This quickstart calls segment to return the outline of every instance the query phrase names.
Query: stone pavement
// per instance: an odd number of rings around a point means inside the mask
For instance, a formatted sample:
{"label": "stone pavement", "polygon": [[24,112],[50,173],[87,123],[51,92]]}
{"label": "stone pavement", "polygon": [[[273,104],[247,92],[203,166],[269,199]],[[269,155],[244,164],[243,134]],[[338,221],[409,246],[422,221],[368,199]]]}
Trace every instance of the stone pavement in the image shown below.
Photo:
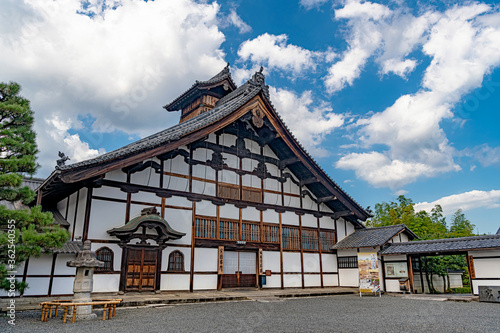
{"label": "stone pavement", "polygon": [[426,300],[439,301],[447,301],[464,302],[468,302],[479,301],[479,297],[469,294],[405,294],[389,293],[388,295],[399,297],[407,299]]}
{"label": "stone pavement", "polygon": [[[324,288],[305,288],[269,289],[245,288],[225,289],[221,291],[197,291],[192,293],[185,291],[153,293],[154,292],[132,293],[126,293],[121,295],[117,293],[100,293],[91,295],[93,300],[122,298],[123,300],[120,306],[127,307],[152,306],[166,304],[193,303],[225,301],[254,300],[264,302],[278,301],[283,298],[302,297],[324,296],[354,294],[358,293],[358,288],[334,287],[328,287]],[[71,296],[55,296],[53,297],[26,297],[16,298],[16,311],[40,310],[39,303],[59,299],[71,299]],[[11,299],[3,298],[0,301],[1,312],[6,312],[6,307]]]}

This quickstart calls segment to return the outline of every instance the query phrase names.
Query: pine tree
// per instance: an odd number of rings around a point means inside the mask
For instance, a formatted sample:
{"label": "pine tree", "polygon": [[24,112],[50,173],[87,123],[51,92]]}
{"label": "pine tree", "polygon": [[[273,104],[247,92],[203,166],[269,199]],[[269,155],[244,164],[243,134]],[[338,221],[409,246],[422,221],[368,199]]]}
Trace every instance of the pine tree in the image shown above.
{"label": "pine tree", "polygon": [[[11,83],[0,83],[0,199],[4,204],[0,206],[0,288],[7,290],[15,289],[22,292],[26,286],[24,283],[11,279],[11,273],[23,262],[31,256],[38,256],[43,253],[49,253],[50,249],[62,246],[68,239],[68,232],[54,223],[52,214],[43,212],[40,206],[29,208],[25,205],[32,203],[35,197],[35,192],[26,187],[21,187],[23,176],[34,174],[38,166],[36,162],[37,146],[35,141],[36,135],[32,128],[33,124],[33,112],[30,107],[29,101],[19,95],[21,88],[19,84]],[[9,203],[13,207],[22,202],[24,209],[12,210],[5,206]]]}

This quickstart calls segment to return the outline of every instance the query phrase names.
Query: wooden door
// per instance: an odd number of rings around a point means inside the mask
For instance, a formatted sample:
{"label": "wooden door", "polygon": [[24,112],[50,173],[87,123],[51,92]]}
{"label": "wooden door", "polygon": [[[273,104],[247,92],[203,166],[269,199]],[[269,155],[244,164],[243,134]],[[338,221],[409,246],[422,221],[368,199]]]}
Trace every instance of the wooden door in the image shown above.
{"label": "wooden door", "polygon": [[154,248],[147,248],[128,248],[127,251],[126,276],[126,280],[125,291],[154,291],[155,289],[157,276],[158,254],[158,250]]}
{"label": "wooden door", "polygon": [[256,287],[256,253],[252,252],[242,252],[224,251],[224,273],[222,276],[222,288],[243,287]]}

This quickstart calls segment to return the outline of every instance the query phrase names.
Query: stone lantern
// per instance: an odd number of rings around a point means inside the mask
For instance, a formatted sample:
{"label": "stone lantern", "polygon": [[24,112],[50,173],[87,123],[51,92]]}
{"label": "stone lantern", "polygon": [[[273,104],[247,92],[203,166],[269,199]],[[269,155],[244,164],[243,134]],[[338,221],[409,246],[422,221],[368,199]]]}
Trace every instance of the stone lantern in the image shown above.
{"label": "stone lantern", "polygon": [[[74,295],[73,301],[78,303],[91,302],[90,295],[93,289],[93,275],[95,267],[103,267],[104,263],[96,259],[95,251],[91,251],[91,242],[87,240],[83,246],[83,250],[78,253],[76,259],[71,261],[67,262],[67,266],[72,267],[76,267],[76,272],[73,289]],[[91,319],[97,316],[96,314],[92,313],[92,305],[86,306],[77,306],[76,313],[77,318],[82,319]]]}

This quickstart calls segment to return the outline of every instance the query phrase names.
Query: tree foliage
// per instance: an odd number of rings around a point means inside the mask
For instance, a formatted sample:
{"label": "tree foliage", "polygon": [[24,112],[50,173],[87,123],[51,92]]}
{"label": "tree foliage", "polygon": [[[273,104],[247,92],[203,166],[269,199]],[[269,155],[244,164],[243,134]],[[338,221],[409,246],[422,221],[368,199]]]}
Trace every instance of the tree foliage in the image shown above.
{"label": "tree foliage", "polygon": [[35,197],[35,192],[25,186],[21,187],[23,176],[34,174],[38,166],[36,162],[37,147],[35,133],[32,128],[33,124],[33,112],[30,107],[29,101],[19,95],[21,88],[17,83],[0,83],[0,199],[4,204],[0,206],[0,288],[10,290],[12,285],[21,292],[27,286],[22,282],[11,280],[9,272],[15,271],[16,267],[31,256],[38,256],[64,244],[68,239],[69,233],[55,224],[51,213],[43,212],[39,206],[15,210],[8,209],[7,205],[14,207],[21,203],[25,205],[32,203]]}

